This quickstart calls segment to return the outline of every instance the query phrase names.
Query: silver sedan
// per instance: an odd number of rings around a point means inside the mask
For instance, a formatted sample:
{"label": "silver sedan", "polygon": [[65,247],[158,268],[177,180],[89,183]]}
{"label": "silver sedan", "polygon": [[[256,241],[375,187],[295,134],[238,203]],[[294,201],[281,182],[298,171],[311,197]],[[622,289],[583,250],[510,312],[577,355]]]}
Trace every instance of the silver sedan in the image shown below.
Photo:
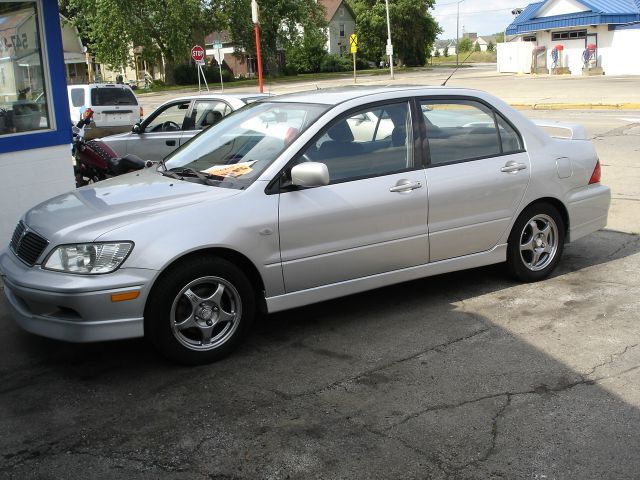
{"label": "silver sedan", "polygon": [[269,96],[260,94],[207,94],[176,98],[161,105],[145,119],[135,125],[130,132],[108,136],[101,139],[119,155],[134,154],[146,160],[159,161],[204,129],[217,123],[223,118],[235,110],[247,104]]}
{"label": "silver sedan", "polygon": [[228,354],[248,330],[258,311],[274,312],[431,275],[503,262],[514,278],[525,282],[540,281],[550,275],[560,260],[564,245],[606,226],[611,191],[600,182],[600,164],[594,147],[581,126],[555,123],[542,125],[567,134],[557,139],[500,100],[480,91],[437,87],[359,87],[291,94],[253,103],[185,144],[159,165],[69,192],[29,210],[19,222],[9,247],[0,254],[0,265],[8,303],[18,324],[30,332],[59,339],[82,342],[145,336],[166,356],[183,363],[206,363]]}

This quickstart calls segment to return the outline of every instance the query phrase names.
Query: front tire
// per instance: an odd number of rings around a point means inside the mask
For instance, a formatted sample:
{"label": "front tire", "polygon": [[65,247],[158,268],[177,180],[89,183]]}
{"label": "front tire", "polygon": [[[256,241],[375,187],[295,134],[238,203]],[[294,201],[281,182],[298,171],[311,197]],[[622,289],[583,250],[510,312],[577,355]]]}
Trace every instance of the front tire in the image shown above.
{"label": "front tire", "polygon": [[521,282],[534,282],[547,278],[556,267],[562,254],[565,237],[565,225],[562,217],[556,207],[547,203],[536,203],[525,208],[516,221],[509,237],[507,253],[507,267],[511,275]]}
{"label": "front tire", "polygon": [[207,363],[220,359],[233,351],[249,328],[255,316],[255,292],[245,274],[233,264],[224,259],[212,256],[190,258],[165,272],[154,286],[145,310],[145,335],[162,354],[174,361],[190,365]]}

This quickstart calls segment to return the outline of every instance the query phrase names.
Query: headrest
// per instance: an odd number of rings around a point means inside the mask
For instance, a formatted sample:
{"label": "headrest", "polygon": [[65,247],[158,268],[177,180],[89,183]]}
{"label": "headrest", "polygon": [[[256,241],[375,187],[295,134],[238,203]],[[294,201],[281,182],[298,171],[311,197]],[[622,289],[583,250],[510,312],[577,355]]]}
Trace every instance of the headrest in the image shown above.
{"label": "headrest", "polygon": [[340,142],[353,142],[354,138],[353,134],[346,120],[344,120],[339,122],[330,128],[327,133],[330,138],[335,141]]}

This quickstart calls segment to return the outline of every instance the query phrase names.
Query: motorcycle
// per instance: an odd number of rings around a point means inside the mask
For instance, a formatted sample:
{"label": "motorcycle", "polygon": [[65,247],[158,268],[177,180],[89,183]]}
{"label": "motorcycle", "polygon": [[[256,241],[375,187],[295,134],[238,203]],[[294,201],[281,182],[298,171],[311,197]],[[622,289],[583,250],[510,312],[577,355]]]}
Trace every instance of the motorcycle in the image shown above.
{"label": "motorcycle", "polygon": [[77,188],[82,186],[126,173],[139,170],[151,166],[153,162],[144,160],[137,156],[132,154],[120,157],[106,144],[99,140],[84,141],[84,128],[93,122],[93,111],[88,108],[77,123],[72,128],[73,135],[72,146],[72,154],[74,161],[74,172]]}

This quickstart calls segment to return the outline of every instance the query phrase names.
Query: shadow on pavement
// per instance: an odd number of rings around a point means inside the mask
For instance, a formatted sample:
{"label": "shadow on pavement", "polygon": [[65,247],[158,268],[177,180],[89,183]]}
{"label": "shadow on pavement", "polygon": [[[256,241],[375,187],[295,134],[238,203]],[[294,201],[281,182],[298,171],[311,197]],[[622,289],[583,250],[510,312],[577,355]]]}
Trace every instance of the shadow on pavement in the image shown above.
{"label": "shadow on pavement", "polygon": [[177,367],[159,358],[142,339],[80,346],[52,341],[22,333],[2,312],[0,383],[2,477],[84,478],[88,475],[103,478],[404,478],[635,478],[640,470],[640,398],[636,390],[640,369],[639,287],[637,282],[639,237],[605,230],[569,246],[555,276],[542,283],[522,285],[507,280],[498,266],[428,278],[273,315],[259,322],[238,352],[217,364],[194,368]]}

